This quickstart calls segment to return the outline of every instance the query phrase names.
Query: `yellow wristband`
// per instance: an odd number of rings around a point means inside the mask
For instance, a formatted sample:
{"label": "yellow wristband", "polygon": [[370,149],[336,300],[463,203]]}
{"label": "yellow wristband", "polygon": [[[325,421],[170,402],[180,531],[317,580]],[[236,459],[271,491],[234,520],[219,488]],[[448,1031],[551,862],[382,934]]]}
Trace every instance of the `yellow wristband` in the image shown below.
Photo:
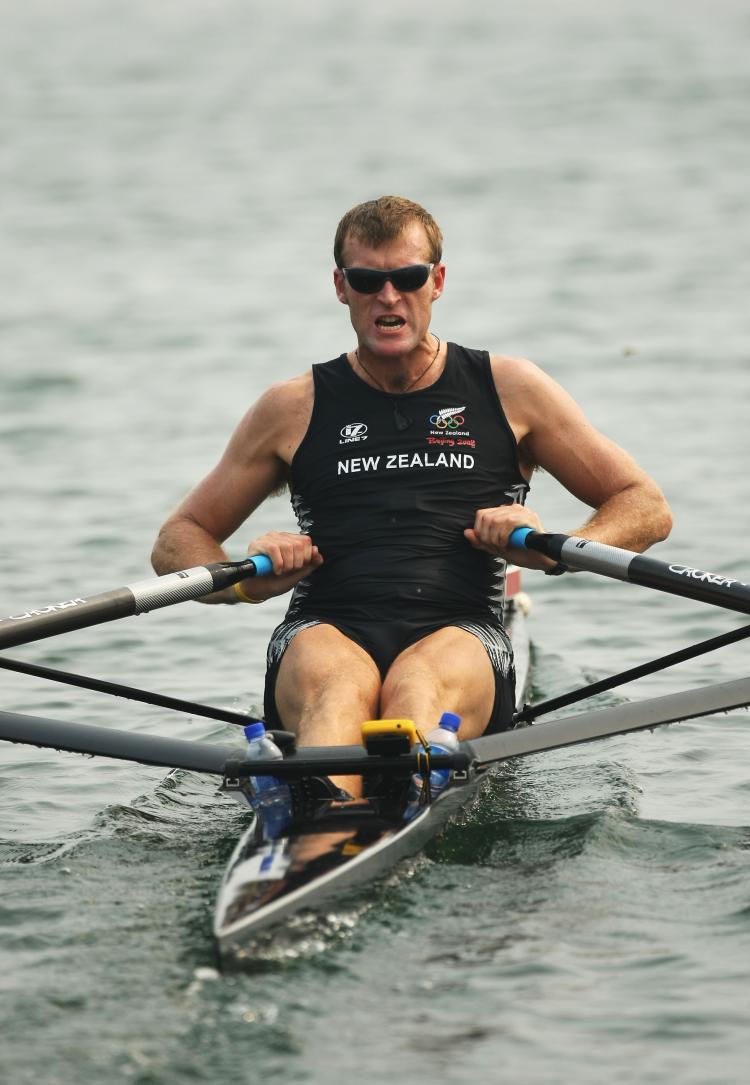
{"label": "yellow wristband", "polygon": [[251,604],[261,604],[264,600],[252,598],[245,594],[239,582],[236,582],[233,586],[236,595],[240,601]]}

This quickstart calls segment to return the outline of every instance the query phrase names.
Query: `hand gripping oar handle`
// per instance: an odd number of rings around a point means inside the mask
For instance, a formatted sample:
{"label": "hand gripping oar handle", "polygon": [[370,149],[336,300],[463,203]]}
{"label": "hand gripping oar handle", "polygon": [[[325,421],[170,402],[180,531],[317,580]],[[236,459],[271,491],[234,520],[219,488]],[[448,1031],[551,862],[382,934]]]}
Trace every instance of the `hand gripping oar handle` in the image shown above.
{"label": "hand gripping oar handle", "polygon": [[255,555],[239,562],[220,562],[167,574],[86,598],[78,597],[0,619],[0,649],[13,647],[61,633],[100,624],[123,617],[140,614],[188,600],[194,600],[256,575],[267,575],[273,571],[272,563],[266,555]]}
{"label": "hand gripping oar handle", "polygon": [[515,528],[509,538],[509,545],[534,550],[562,563],[572,570],[584,570],[714,605],[742,613],[750,614],[750,585],[734,578],[712,573],[677,562],[666,562],[609,545],[562,534],[539,533],[528,527]]}

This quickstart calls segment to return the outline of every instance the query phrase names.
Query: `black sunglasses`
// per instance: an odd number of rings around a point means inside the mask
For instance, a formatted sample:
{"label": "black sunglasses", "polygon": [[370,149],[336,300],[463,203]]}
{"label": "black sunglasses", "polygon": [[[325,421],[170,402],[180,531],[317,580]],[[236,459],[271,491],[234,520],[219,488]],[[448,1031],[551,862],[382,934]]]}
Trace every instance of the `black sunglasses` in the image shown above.
{"label": "black sunglasses", "polygon": [[362,267],[345,267],[341,269],[346,280],[355,292],[366,294],[375,294],[382,290],[386,281],[390,281],[398,292],[412,292],[421,288],[426,282],[435,264],[414,264],[395,269],[387,269],[381,270]]}

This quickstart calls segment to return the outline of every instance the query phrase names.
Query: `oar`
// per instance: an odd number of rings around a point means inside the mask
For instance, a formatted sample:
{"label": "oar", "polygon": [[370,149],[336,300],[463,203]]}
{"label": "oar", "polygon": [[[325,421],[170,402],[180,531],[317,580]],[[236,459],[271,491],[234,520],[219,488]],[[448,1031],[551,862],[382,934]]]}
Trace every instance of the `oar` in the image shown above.
{"label": "oar", "polygon": [[274,571],[270,559],[264,555],[255,555],[241,561],[216,563],[192,568],[157,577],[88,597],[76,597],[0,619],[0,649],[10,648],[61,633],[105,623],[120,618],[144,613],[184,601],[197,599],[256,575],[266,575]]}
{"label": "oar", "polygon": [[[532,705],[525,705],[522,710],[514,714],[513,721],[515,725],[531,723],[540,716],[589,698],[617,687],[708,653],[750,637],[750,624],[681,649],[563,694]],[[5,664],[0,658],[0,668]]]}
{"label": "oar", "polygon": [[139,689],[135,687],[29,663],[7,658],[0,657],[0,669],[7,670],[113,696],[125,698],[154,706],[242,726],[258,721],[248,713],[217,707]]}
{"label": "oar", "polygon": [[532,549],[563,564],[571,570],[584,570],[707,603],[742,613],[750,613],[750,586],[736,578],[709,572],[678,562],[667,562],[601,543],[562,534],[539,533],[528,527],[518,527],[510,534],[509,542],[510,546]]}

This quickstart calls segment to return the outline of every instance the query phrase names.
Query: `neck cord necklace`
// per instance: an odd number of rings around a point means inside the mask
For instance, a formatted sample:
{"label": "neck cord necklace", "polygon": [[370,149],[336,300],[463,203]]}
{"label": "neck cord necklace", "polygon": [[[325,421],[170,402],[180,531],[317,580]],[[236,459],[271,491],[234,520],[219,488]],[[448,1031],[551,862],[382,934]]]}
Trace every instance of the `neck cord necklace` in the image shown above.
{"label": "neck cord necklace", "polygon": [[377,378],[370,371],[360,359],[358,348],[354,352],[357,363],[381,391],[393,397],[393,411],[395,428],[398,432],[402,432],[412,424],[413,420],[401,410],[400,397],[408,393],[418,384],[434,365],[437,359],[441,344],[440,338],[434,336],[437,342],[437,346],[434,355],[428,364],[408,386],[398,393],[394,393],[385,388]]}

